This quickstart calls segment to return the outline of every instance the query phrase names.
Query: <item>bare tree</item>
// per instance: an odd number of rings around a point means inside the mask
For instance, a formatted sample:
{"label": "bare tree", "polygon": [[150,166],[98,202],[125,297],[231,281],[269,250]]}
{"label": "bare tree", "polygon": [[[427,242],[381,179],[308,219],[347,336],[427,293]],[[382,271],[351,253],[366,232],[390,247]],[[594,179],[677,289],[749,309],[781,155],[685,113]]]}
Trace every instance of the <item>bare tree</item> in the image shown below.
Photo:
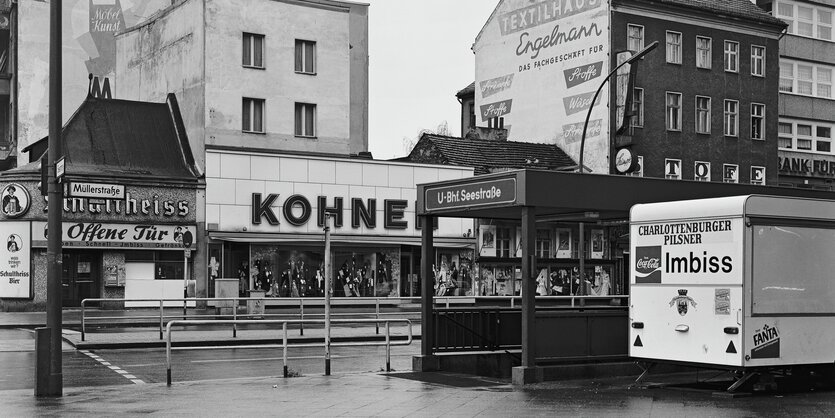
{"label": "bare tree", "polygon": [[408,155],[417,143],[423,134],[431,134],[447,136],[453,136],[449,128],[448,122],[445,120],[442,122],[433,129],[422,129],[418,132],[416,136],[412,138],[406,137],[402,137],[402,143],[403,149]]}

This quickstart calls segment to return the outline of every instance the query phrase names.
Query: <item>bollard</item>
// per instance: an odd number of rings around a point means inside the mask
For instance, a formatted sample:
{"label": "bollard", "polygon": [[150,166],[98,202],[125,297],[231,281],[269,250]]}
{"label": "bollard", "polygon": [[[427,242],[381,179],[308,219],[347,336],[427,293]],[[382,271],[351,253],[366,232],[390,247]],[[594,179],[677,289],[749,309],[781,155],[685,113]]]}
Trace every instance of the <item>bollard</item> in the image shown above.
{"label": "bollard", "polygon": [[51,329],[46,327],[40,327],[35,329],[35,348],[37,353],[36,357],[35,372],[35,396],[49,396],[50,370],[50,347]]}
{"label": "bollard", "polygon": [[[375,299],[376,303],[375,312],[375,319],[379,320],[380,310],[379,298]],[[375,335],[379,335],[379,322],[375,322]]]}
{"label": "bollard", "polygon": [[390,322],[388,321],[387,320],[385,324],[386,332],[385,336],[386,340],[386,372],[390,372],[391,371],[390,362]]}
{"label": "bollard", "polygon": [[287,359],[288,339],[287,324],[285,321],[282,325],[283,333],[283,374],[284,378],[288,378],[289,374],[288,373]]}
{"label": "bollard", "polygon": [[[303,299],[299,299],[300,305],[300,318],[303,322],[304,318],[304,307],[303,303],[304,301]],[[304,334],[304,323],[302,322],[298,325],[300,325],[300,335],[303,336]]]}
{"label": "bollard", "polygon": [[85,341],[85,303],[83,303],[87,300],[82,300],[81,305],[81,342]]}
{"label": "bollard", "polygon": [[166,331],[166,358],[167,380],[167,386],[171,386],[172,382],[171,367],[171,333],[170,324]]}
{"label": "bollard", "polygon": [[[233,298],[233,307],[232,305],[233,311],[233,321],[237,321],[237,313],[238,303],[239,303],[237,298]],[[234,322],[233,325],[233,338],[237,338],[237,322]]]}
{"label": "bollard", "polygon": [[160,326],[159,330],[160,340],[164,339],[163,338],[164,318],[164,304],[163,300],[159,300],[160,306]]}

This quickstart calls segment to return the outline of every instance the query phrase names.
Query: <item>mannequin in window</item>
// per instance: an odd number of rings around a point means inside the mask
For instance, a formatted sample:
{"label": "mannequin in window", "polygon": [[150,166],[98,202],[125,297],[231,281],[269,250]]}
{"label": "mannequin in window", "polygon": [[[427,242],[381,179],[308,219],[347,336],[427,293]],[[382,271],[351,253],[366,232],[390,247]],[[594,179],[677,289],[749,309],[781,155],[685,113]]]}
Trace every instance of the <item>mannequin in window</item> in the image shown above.
{"label": "mannequin in window", "polygon": [[241,262],[238,269],[239,285],[239,297],[245,297],[248,285],[249,270],[247,262]]}

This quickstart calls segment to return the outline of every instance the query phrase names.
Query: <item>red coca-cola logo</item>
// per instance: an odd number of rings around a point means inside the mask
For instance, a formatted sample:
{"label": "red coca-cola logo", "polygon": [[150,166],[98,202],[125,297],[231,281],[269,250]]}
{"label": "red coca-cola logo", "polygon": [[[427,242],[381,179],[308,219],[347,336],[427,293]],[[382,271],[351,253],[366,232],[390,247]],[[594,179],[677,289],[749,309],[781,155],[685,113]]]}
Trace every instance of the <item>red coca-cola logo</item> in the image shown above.
{"label": "red coca-cola logo", "polygon": [[653,246],[649,247],[636,247],[635,256],[635,262],[634,275],[636,283],[661,283],[661,246]]}
{"label": "red coca-cola logo", "polygon": [[660,258],[643,258],[638,260],[636,264],[636,268],[643,271],[651,270],[660,269]]}

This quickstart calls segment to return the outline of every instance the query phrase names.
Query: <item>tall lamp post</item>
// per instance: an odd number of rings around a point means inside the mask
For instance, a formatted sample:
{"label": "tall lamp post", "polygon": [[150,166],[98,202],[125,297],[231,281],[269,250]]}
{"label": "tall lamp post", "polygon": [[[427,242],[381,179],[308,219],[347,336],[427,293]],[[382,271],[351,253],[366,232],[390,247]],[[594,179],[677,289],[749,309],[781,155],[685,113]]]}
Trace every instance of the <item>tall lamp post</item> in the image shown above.
{"label": "tall lamp post", "polygon": [[590,117],[594,105],[603,87],[610,78],[623,66],[629,63],[631,63],[641,58],[653,50],[658,46],[658,41],[655,41],[643,49],[633,55],[622,63],[618,65],[604,78],[591,101],[585,120],[581,139],[579,159],[579,171],[582,175],[584,171],[584,148],[587,130]]}

